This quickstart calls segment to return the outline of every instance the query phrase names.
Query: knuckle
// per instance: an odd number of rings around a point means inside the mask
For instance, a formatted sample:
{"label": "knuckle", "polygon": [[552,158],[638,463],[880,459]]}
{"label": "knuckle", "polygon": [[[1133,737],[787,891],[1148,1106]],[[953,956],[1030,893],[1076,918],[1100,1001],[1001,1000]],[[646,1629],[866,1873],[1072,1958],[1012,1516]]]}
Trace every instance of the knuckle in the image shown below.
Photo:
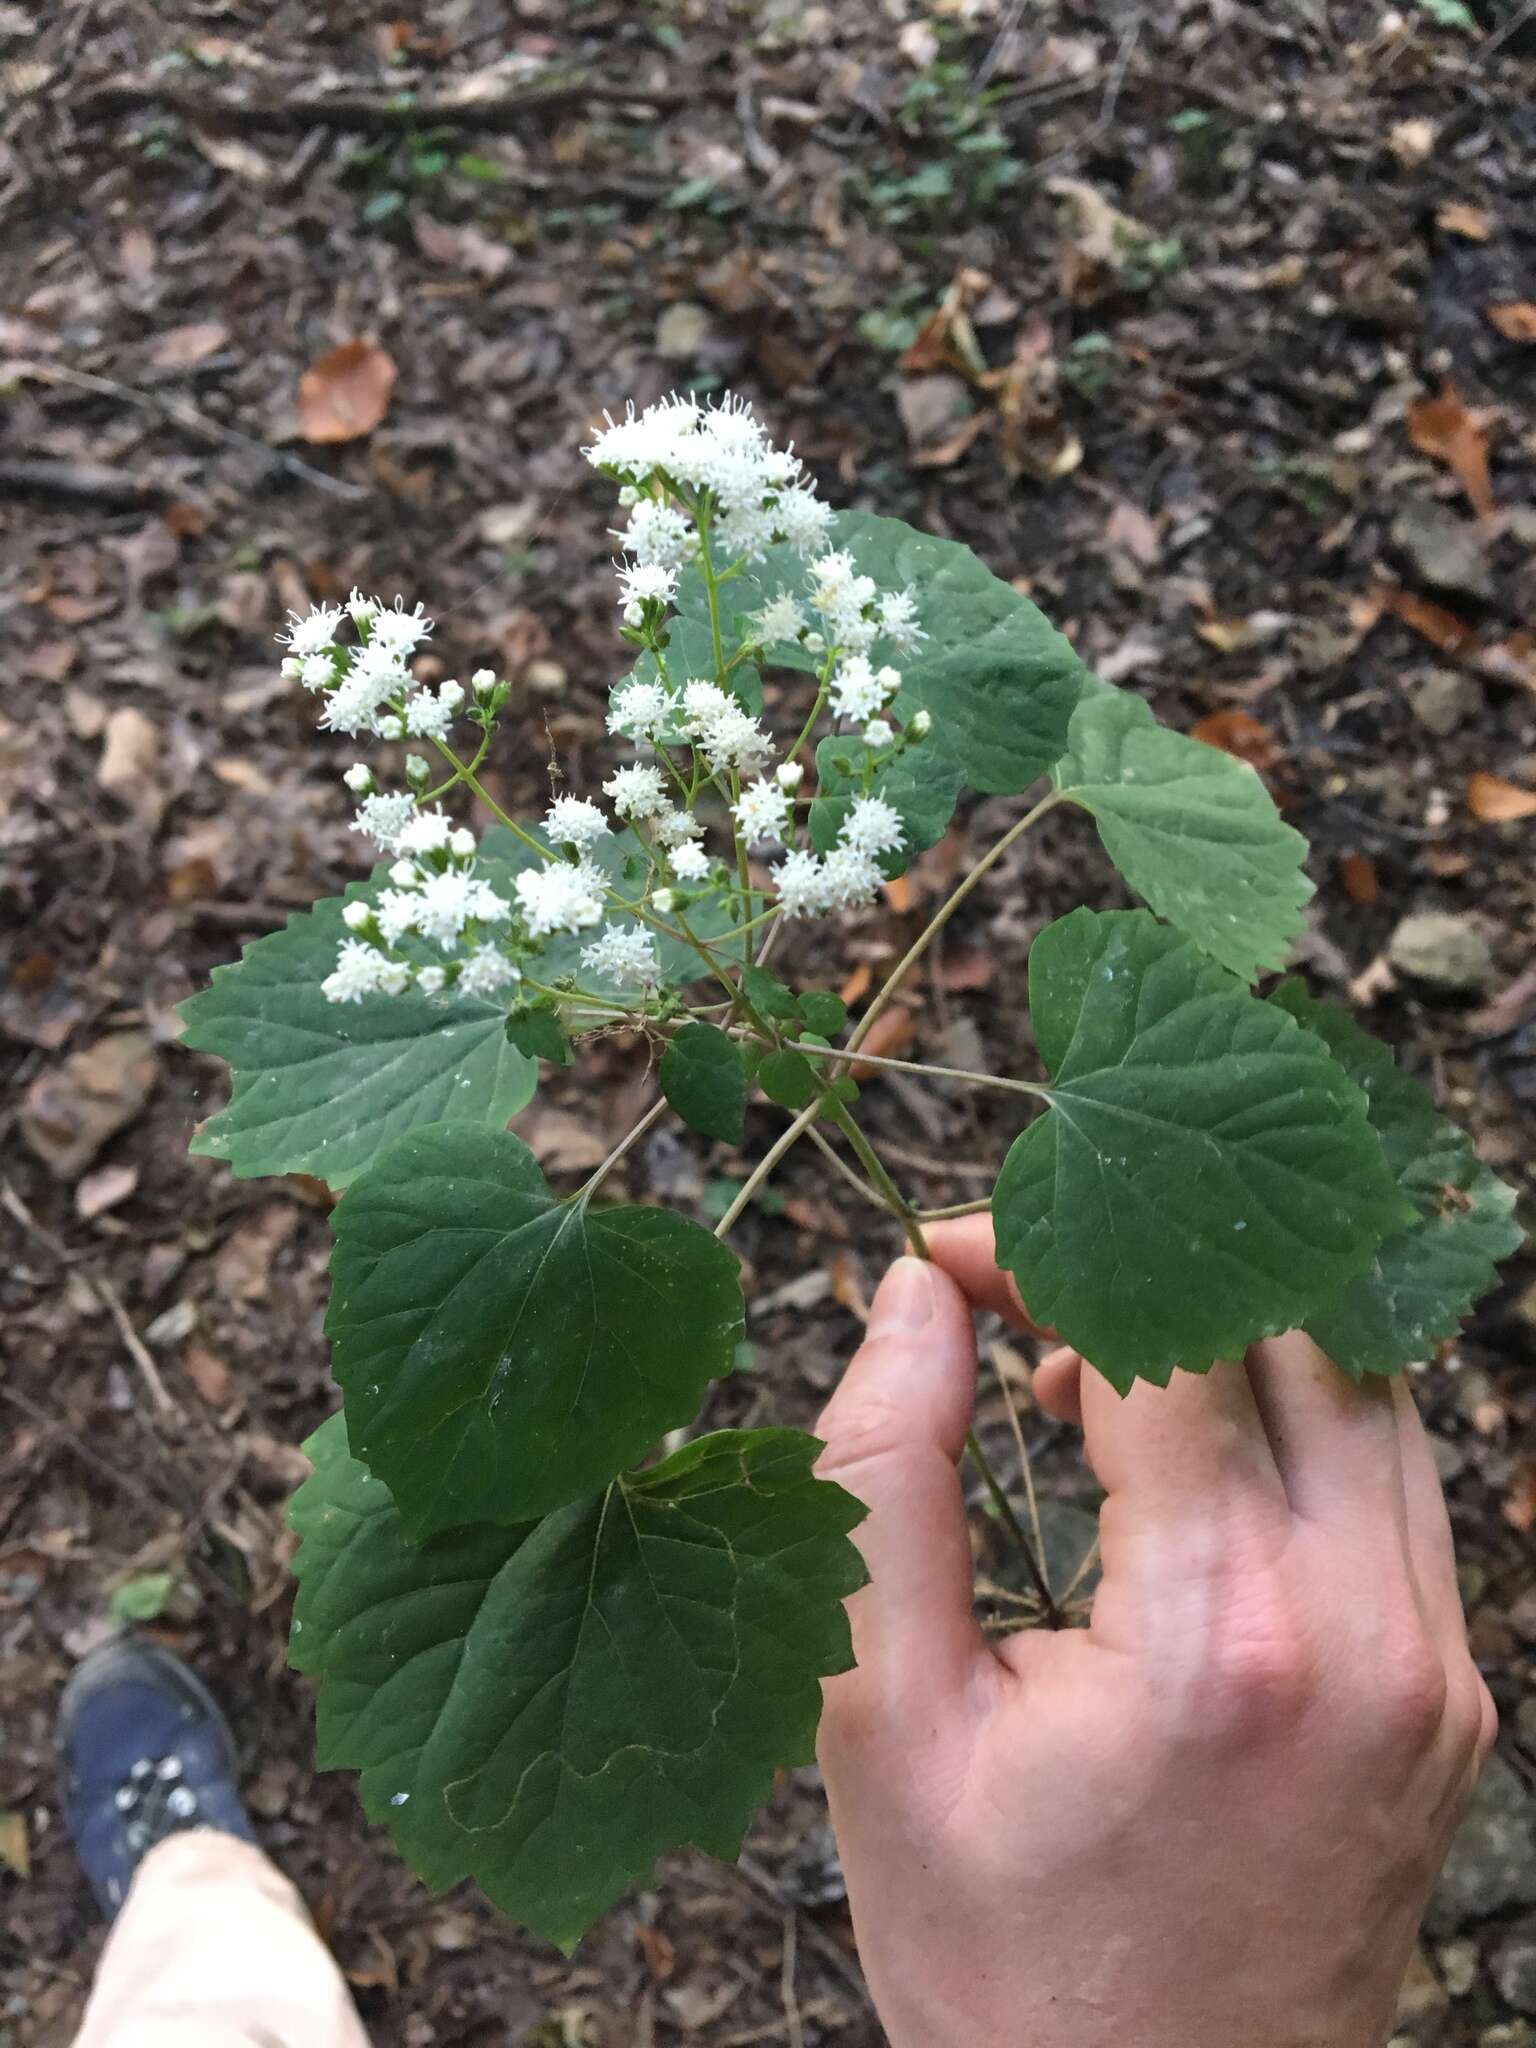
{"label": "knuckle", "polygon": [[1446,1717],[1451,1684],[1442,1657],[1421,1630],[1405,1625],[1382,1644],[1376,1673],[1375,1708],[1387,1737],[1413,1751],[1430,1745],[1439,1733]]}
{"label": "knuckle", "polygon": [[897,1405],[877,1395],[862,1394],[833,1401],[824,1413],[817,1430],[826,1445],[818,1461],[818,1471],[824,1476],[845,1472],[870,1460],[887,1457],[902,1446],[907,1425]]}
{"label": "knuckle", "polygon": [[1291,1590],[1272,1577],[1248,1575],[1220,1621],[1212,1648],[1209,1693],[1210,1709],[1218,1728],[1246,1741],[1290,1730],[1304,1717],[1318,1693],[1319,1668],[1314,1635]]}

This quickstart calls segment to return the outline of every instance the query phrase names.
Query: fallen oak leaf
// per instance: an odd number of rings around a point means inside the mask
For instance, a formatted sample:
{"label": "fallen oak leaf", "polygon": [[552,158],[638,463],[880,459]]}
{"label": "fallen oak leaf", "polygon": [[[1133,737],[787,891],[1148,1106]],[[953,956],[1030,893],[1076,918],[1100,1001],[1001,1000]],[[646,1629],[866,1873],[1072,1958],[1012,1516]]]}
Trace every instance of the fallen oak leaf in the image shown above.
{"label": "fallen oak leaf", "polygon": [[1469,502],[1480,516],[1489,517],[1496,510],[1488,466],[1488,437],[1481,420],[1466,407],[1453,383],[1447,378],[1438,396],[1419,400],[1408,407],[1404,418],[1411,443],[1420,453],[1445,463],[1460,483]]}
{"label": "fallen oak leaf", "polygon": [[299,425],[302,438],[313,444],[334,444],[360,438],[376,428],[387,411],[398,371],[392,357],[376,343],[362,338],[343,343],[316,361],[300,378],[298,390]]}
{"label": "fallen oak leaf", "polygon": [[1536,816],[1536,792],[1522,787],[1495,774],[1479,771],[1469,775],[1466,787],[1467,806],[1473,816],[1483,822],[1507,822]]}
{"label": "fallen oak leaf", "polygon": [[1445,653],[1454,655],[1466,653],[1477,638],[1474,628],[1447,608],[1400,588],[1389,588],[1381,593],[1382,609],[1392,613]]}
{"label": "fallen oak leaf", "polygon": [[1271,729],[1245,711],[1231,709],[1209,714],[1190,728],[1190,737],[1247,763],[1263,776],[1280,761],[1282,747]]}

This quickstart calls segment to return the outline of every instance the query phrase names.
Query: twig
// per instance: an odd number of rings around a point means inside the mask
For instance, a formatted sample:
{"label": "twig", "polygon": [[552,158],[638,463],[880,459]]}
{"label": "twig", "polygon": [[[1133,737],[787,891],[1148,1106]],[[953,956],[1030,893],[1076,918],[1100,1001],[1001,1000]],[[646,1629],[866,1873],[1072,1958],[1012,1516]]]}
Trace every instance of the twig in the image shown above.
{"label": "twig", "polygon": [[997,66],[1006,43],[1018,27],[1023,15],[1026,0],[1010,0],[991,44],[974,75],[973,86],[978,90],[986,86]]}
{"label": "twig", "polygon": [[822,1132],[813,1124],[808,1129],[807,1135],[833,1168],[861,1198],[884,1214],[888,1212],[886,1203],[841,1157]]}
{"label": "twig", "polygon": [[13,374],[39,382],[82,389],[157,411],[177,424],[207,440],[250,450],[331,494],[354,503],[369,497],[368,489],[313,467],[301,458],[208,417],[182,399],[144,390],[104,377],[38,361],[22,360],[12,365]]}
{"label": "twig", "polygon": [[1494,54],[1536,15],[1536,0],[1527,0],[1527,4],[1515,15],[1483,43],[1478,52],[1479,57],[1486,58]]}
{"label": "twig", "polygon": [[120,1298],[109,1282],[100,1276],[87,1272],[83,1275],[113,1319],[125,1346],[144,1380],[152,1398],[163,1412],[181,1414],[182,1410],[166,1388],[153,1357],[134,1327]]}
{"label": "twig", "polygon": [[916,1212],[918,1223],[926,1224],[964,1217],[989,1211],[993,1204],[991,1195],[975,1200]]}
{"label": "twig", "polygon": [[669,1107],[666,1098],[659,1095],[656,1100],[599,1165],[578,1192],[575,1199],[584,1206],[593,1194],[630,1149]]}
{"label": "twig", "polygon": [[501,132],[547,109],[563,108],[573,102],[647,105],[667,110],[696,105],[697,92],[583,78],[533,83],[523,80],[492,91],[418,93],[398,87],[382,92],[347,83],[333,89],[290,91],[280,98],[253,98],[224,93],[189,93],[155,79],[131,75],[83,95],[70,110],[80,124],[150,107],[162,107],[197,125],[266,131],[319,124],[364,131],[404,131],[451,126]]}
{"label": "twig", "polygon": [[102,465],[62,461],[45,458],[26,458],[0,461],[0,492],[10,492],[19,496],[72,499],[120,509],[129,509],[157,504],[169,496],[169,487],[159,481]]}
{"label": "twig", "polygon": [[1071,162],[1112,127],[1120,93],[1123,86],[1132,55],[1141,33],[1142,17],[1138,14],[1127,27],[1108,73],[1099,112],[1082,135],[1072,144],[1030,167],[1031,175],[1038,178]]}
{"label": "twig", "polygon": [[847,1049],[832,1048],[797,1040],[785,1040],[786,1046],[810,1057],[912,1073],[927,1078],[949,1079],[976,1086],[989,1087],[1039,1096],[1050,1093],[1042,1084],[1024,1082],[974,1071],[884,1057],[861,1051],[851,1044]]}
{"label": "twig", "polygon": [[[868,2007],[869,1993],[858,1967],[816,1921],[799,1908],[795,1908],[804,1937],[828,1963],[863,2006]],[[782,1889],[767,1871],[744,1851],[737,1859],[736,1869],[747,1882],[781,1911],[790,1909]]]}
{"label": "twig", "polygon": [[798,1918],[793,1906],[785,1907],[783,1922],[781,1980],[781,1996],[790,2048],[804,2048],[804,2034],[795,1989]]}
{"label": "twig", "polygon": [[971,1428],[966,1432],[965,1447],[977,1467],[995,1509],[1016,1545],[1044,1605],[1048,1627],[1058,1628],[1062,1625],[1060,1612],[1044,1575],[1042,1560],[1036,1556],[1026,1531],[992,1468],[975,1430]]}

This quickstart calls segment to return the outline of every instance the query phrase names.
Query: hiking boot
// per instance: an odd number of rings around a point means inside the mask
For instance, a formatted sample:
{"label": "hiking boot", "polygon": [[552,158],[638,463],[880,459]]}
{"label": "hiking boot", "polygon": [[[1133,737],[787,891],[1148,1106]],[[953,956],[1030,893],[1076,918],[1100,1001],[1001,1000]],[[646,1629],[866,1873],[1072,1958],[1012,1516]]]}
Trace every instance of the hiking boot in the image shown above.
{"label": "hiking boot", "polygon": [[115,1918],[136,1868],[151,1848],[171,1834],[200,1827],[214,1828],[252,1842],[254,1834],[238,1793],[238,1769],[232,1735],[221,1712],[195,1673],[169,1652],[129,1636],[100,1647],[84,1659],[67,1682],[59,1707],[58,1728],[64,1817],[82,1865],[107,1919]]}

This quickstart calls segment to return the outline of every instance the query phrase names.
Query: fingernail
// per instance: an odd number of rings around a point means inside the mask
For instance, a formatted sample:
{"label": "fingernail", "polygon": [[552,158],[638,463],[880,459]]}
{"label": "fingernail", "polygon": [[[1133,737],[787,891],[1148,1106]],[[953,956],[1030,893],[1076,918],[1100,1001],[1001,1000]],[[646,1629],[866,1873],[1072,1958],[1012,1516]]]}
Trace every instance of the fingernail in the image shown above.
{"label": "fingernail", "polygon": [[871,1306],[866,1332],[869,1338],[915,1335],[931,1321],[934,1311],[934,1273],[928,1262],[912,1256],[903,1256],[893,1265],[880,1284]]}

